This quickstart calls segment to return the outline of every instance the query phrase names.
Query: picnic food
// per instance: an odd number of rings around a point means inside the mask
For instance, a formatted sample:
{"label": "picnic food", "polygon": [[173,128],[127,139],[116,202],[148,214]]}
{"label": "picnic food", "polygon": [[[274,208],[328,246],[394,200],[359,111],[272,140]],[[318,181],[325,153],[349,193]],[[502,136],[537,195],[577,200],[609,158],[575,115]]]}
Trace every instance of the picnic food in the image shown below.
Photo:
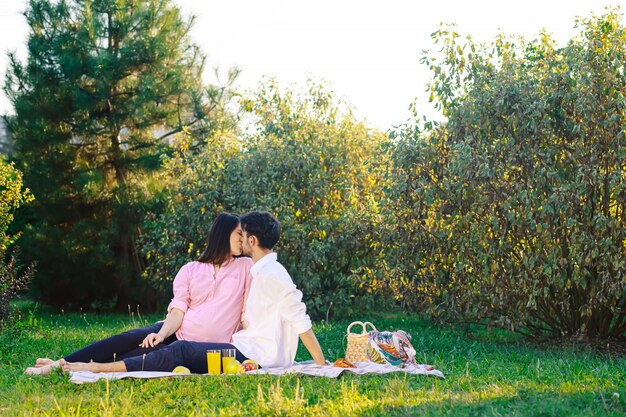
{"label": "picnic food", "polygon": [[224,367],[224,373],[231,374],[235,374],[239,372],[239,368],[240,362],[235,359],[232,359],[227,362],[226,363]]}
{"label": "picnic food", "polygon": [[334,367],[345,368],[356,368],[356,366],[344,358],[338,358],[334,363],[333,365]]}
{"label": "picnic food", "polygon": [[174,373],[185,374],[191,374],[190,370],[186,367],[182,366],[178,366],[174,368],[172,372]]}
{"label": "picnic food", "polygon": [[239,365],[239,372],[246,372],[256,370],[258,370],[259,366],[258,365],[254,360],[249,359],[244,361]]}

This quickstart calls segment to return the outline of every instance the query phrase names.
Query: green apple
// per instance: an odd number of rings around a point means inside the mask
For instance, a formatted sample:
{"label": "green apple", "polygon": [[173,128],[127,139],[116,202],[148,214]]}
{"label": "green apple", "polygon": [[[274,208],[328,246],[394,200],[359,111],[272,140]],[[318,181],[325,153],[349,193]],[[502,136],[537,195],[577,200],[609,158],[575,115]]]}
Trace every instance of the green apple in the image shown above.
{"label": "green apple", "polygon": [[240,362],[235,359],[228,361],[224,366],[224,373],[231,374],[235,374],[239,372],[239,368]]}
{"label": "green apple", "polygon": [[172,372],[174,373],[185,374],[191,374],[190,370],[186,367],[182,366],[178,366],[174,368]]}

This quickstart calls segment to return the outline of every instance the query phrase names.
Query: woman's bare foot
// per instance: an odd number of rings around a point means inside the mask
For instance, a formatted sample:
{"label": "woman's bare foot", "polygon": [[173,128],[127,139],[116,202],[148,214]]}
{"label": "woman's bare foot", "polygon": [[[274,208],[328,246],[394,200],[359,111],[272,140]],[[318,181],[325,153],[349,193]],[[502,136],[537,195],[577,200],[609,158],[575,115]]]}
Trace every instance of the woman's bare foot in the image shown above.
{"label": "woman's bare foot", "polygon": [[28,367],[24,372],[24,374],[29,375],[49,375],[54,369],[58,367],[58,363],[56,367],[50,364],[49,365],[45,365],[32,367]]}
{"label": "woman's bare foot", "polygon": [[54,361],[48,358],[38,358],[36,361],[35,367],[28,367],[24,372],[25,374],[30,375],[48,375],[56,368],[60,367],[60,360]]}
{"label": "woman's bare foot", "polygon": [[49,365],[53,365],[53,367],[57,367],[60,365],[59,360],[54,361],[54,360],[47,358],[38,358],[36,361],[35,367],[37,367],[37,368]]}

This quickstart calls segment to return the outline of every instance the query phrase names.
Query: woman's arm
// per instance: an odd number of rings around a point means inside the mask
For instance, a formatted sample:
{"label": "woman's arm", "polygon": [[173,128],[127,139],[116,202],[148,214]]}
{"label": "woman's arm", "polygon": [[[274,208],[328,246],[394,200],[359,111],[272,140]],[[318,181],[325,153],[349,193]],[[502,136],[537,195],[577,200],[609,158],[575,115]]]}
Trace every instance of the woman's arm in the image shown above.
{"label": "woman's arm", "polygon": [[189,270],[189,266],[185,265],[180,269],[175,278],[173,284],[173,290],[174,296],[168,307],[168,314],[159,332],[147,335],[139,346],[143,348],[153,347],[161,343],[168,337],[179,329],[182,323],[185,314],[191,301],[190,288],[191,274]]}
{"label": "woman's arm", "polygon": [[307,349],[316,363],[316,364],[321,365],[326,365],[325,358],[322,351],[321,347],[312,329],[309,330],[299,335],[304,345]]}
{"label": "woman's arm", "polygon": [[163,342],[168,337],[178,330],[182,323],[185,313],[177,308],[172,308],[168,314],[161,328],[158,333],[149,333],[139,346],[143,348],[153,347]]}

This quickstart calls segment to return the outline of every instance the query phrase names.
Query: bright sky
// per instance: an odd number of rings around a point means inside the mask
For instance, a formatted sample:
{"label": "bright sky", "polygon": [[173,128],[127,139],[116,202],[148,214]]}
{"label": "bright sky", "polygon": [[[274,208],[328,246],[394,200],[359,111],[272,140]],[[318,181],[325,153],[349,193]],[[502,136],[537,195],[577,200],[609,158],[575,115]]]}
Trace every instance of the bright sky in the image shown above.
{"label": "bright sky", "polygon": [[[309,75],[315,79],[328,81],[337,95],[353,105],[357,116],[367,119],[371,125],[384,130],[407,119],[409,105],[416,97],[421,112],[432,117],[434,113],[424,90],[429,78],[428,70],[419,63],[422,50],[434,48],[430,36],[440,22],[457,23],[459,33],[470,34],[479,41],[491,40],[499,31],[533,38],[543,27],[563,45],[575,32],[573,28],[576,16],[589,16],[591,12],[602,14],[606,6],[620,6],[622,13],[626,12],[626,0],[437,0],[425,2],[406,0],[317,0],[313,1],[281,0],[173,0],[186,13],[198,16],[192,36],[208,57],[206,81],[214,82],[212,67],[220,66],[223,70],[237,64],[243,71],[237,85],[243,89],[254,88],[263,76],[273,76],[282,84],[303,83]],[[6,51],[16,50],[21,57],[25,57],[25,42],[28,29],[20,12],[26,8],[27,0],[1,0],[0,5],[0,74],[3,82],[7,64]],[[0,113],[11,112],[10,104],[0,92]]]}

